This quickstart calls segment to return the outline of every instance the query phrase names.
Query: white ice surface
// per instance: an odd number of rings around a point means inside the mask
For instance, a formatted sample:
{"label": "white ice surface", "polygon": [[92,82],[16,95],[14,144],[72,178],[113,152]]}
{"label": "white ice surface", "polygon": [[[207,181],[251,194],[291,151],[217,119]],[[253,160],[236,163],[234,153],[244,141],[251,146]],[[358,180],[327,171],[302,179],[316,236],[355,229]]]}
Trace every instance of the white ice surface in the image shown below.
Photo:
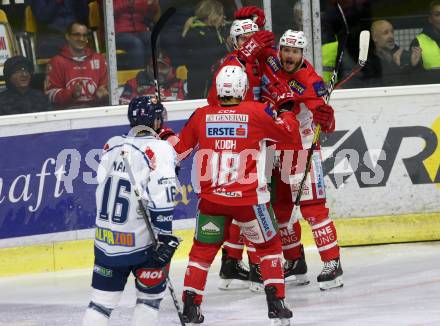
{"label": "white ice surface", "polygon": [[[311,283],[301,287],[288,287],[287,292],[287,300],[295,313],[291,325],[355,326],[359,325],[392,326],[433,326],[440,325],[440,242],[401,244],[347,248],[342,249],[342,266],[344,270],[344,287],[325,292],[320,291],[316,282],[316,277],[322,266],[315,248],[306,251],[306,255]],[[91,270],[80,270],[27,276],[0,278],[0,326],[79,326],[90,295]],[[205,325],[269,325],[264,295],[253,294],[247,290],[221,291],[217,289],[219,264],[218,258],[213,265],[208,279],[206,295],[202,307],[205,318]],[[127,286],[119,307],[113,313],[109,325],[116,326],[129,325],[135,299],[133,280],[129,279]],[[179,325],[172,301],[168,293],[161,306],[161,325]],[[174,263],[171,277],[180,300],[180,297],[186,261],[179,261]]]}

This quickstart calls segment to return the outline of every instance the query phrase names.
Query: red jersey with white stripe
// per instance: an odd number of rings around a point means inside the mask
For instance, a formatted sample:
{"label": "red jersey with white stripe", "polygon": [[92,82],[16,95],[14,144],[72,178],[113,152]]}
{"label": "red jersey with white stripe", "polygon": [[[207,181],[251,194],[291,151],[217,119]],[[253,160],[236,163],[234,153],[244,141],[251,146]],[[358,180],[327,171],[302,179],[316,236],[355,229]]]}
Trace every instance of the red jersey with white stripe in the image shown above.
{"label": "red jersey with white stripe", "polygon": [[298,124],[291,112],[284,113],[278,118],[273,119],[272,110],[267,104],[245,101],[235,106],[224,106],[210,105],[197,109],[189,119],[179,135],[180,140],[175,146],[176,151],[180,154],[191,150],[198,146],[194,159],[192,182],[202,198],[219,204],[236,206],[260,204],[268,202],[270,197],[265,176],[266,148],[266,141],[285,142],[290,142],[294,148],[300,149],[300,141],[298,137]]}
{"label": "red jersey with white stripe", "polygon": [[[107,65],[103,55],[95,52],[90,49],[86,49],[83,57],[74,57],[68,46],[65,46],[58,55],[54,56],[49,62],[47,66],[45,89],[50,101],[57,107],[94,105],[97,100],[96,93],[99,87],[107,86],[108,82]],[[81,95],[77,98],[73,98],[73,94],[77,85],[81,86]]]}
{"label": "red jersey with white stripe", "polygon": [[236,50],[229,54],[223,59],[222,63],[217,70],[214,75],[211,88],[209,91],[207,99],[209,104],[214,105],[219,105],[219,101],[217,96],[216,83],[216,79],[219,72],[224,66],[239,66],[245,69],[246,74],[248,79],[249,87],[247,91],[243,100],[246,101],[260,101],[261,97],[261,73],[262,75],[261,65],[259,65],[257,60],[253,64],[247,63],[243,63],[238,57],[238,51]]}

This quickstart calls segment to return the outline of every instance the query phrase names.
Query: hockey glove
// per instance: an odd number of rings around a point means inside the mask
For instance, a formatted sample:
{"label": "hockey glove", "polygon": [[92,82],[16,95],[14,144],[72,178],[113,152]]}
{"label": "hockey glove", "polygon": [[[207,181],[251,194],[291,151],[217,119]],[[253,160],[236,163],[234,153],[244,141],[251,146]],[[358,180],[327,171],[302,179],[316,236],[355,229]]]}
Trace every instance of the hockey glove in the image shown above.
{"label": "hockey glove", "polygon": [[152,254],[152,259],[158,263],[164,266],[170,262],[176,250],[180,243],[180,239],[174,235],[158,234],[158,242],[156,248],[153,249]]}
{"label": "hockey glove", "polygon": [[170,128],[164,127],[166,128],[161,128],[158,132],[158,137],[162,140],[167,140],[168,137],[176,135],[174,131]]}
{"label": "hockey glove", "polygon": [[246,6],[237,10],[234,14],[234,18],[237,19],[250,19],[254,21],[258,26],[260,28],[264,27],[266,21],[265,14],[263,10],[255,6]]}
{"label": "hockey glove", "polygon": [[321,126],[322,131],[326,133],[334,131],[335,127],[334,111],[332,107],[330,105],[326,104],[322,104],[316,108],[313,114],[313,120],[315,124],[320,124]]}
{"label": "hockey glove", "polygon": [[293,110],[294,103],[295,99],[295,95],[290,88],[286,83],[278,82],[270,83],[266,85],[267,90],[270,95],[270,100],[272,103],[275,110],[279,113]]}
{"label": "hockey glove", "polygon": [[242,47],[238,51],[238,58],[248,63],[254,63],[258,56],[263,52],[264,48],[274,46],[275,42],[273,33],[268,31],[258,31],[247,40],[245,42]]}

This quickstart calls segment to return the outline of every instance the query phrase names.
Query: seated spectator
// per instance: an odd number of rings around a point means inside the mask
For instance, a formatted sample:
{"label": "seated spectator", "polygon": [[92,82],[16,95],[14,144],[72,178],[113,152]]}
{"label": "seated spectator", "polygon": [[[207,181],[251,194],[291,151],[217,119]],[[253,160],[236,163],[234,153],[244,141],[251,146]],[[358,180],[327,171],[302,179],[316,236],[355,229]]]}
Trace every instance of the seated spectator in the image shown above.
{"label": "seated spectator", "polygon": [[395,42],[393,25],[388,20],[377,20],[372,23],[371,28],[371,38],[373,42],[372,48],[369,53],[367,62],[358,78],[353,78],[353,80],[344,85],[351,87],[375,87],[388,86],[407,85],[409,82],[410,60],[410,56],[409,52],[398,46]]}
{"label": "seated spectator", "polygon": [[37,58],[49,58],[58,53],[65,43],[64,34],[70,24],[76,21],[86,24],[88,20],[88,4],[89,0],[28,0],[28,4],[30,5],[37,24],[37,47],[36,52]]}
{"label": "seated spectator", "polygon": [[[428,20],[429,24],[424,27],[422,33],[418,35],[411,44],[411,63],[420,78],[420,82],[425,83],[440,82],[440,0],[435,0],[430,3],[430,12]],[[423,69],[426,73],[420,73]]]}
{"label": "seated spectator", "polygon": [[45,85],[45,91],[53,105],[57,108],[87,107],[106,104],[108,100],[108,90],[107,85],[108,81],[107,68],[105,58],[100,54],[95,52],[88,47],[88,38],[89,34],[87,26],[75,21],[69,27],[65,36],[68,44],[64,46],[59,54],[52,58],[47,66]]}
{"label": "seated spectator", "polygon": [[[145,68],[146,64],[151,56],[151,44],[150,46],[151,31],[155,16],[160,12],[159,0],[113,0],[113,4],[116,46],[117,50],[122,50],[126,53],[118,54],[117,63],[119,69],[132,69]],[[105,1],[99,0],[101,11]]]}
{"label": "seated spectator", "polygon": [[46,96],[40,91],[33,89],[30,86],[33,72],[33,65],[28,59],[22,56],[15,56],[5,60],[4,71],[4,75],[6,83],[6,90],[0,93],[0,115],[18,114],[45,111],[49,110],[51,106]]}
{"label": "seated spectator", "polygon": [[[162,101],[171,101],[184,100],[184,88],[183,81],[176,78],[175,70],[172,66],[171,61],[168,56],[162,56],[158,58],[158,69],[161,98]],[[124,89],[119,100],[120,104],[128,104],[132,98],[143,95],[154,96],[156,90],[154,80],[153,64],[151,63],[146,69],[139,72],[136,77],[130,80],[125,84]]]}
{"label": "seated spectator", "polygon": [[186,67],[188,68],[188,98],[195,99],[206,98],[210,85],[213,73],[220,63],[220,61],[228,52],[222,28],[225,22],[224,17],[224,9],[222,3],[216,0],[203,0],[196,6],[195,17],[190,18],[185,24],[182,35],[185,40],[185,46],[183,53]]}

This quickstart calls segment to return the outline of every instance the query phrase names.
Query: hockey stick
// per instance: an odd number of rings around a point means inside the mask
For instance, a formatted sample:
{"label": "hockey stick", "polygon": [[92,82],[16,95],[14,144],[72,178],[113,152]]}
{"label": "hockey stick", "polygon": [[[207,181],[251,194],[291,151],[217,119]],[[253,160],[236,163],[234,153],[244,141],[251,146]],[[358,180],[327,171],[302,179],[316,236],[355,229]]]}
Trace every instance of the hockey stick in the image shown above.
{"label": "hockey stick", "polygon": [[176,7],[170,7],[161,15],[158,21],[153,28],[151,36],[151,45],[153,65],[153,70],[155,87],[156,97],[160,103],[160,87],[158,78],[157,53],[157,41],[160,33],[166,23],[169,19],[176,11]]}
{"label": "hockey stick", "polygon": [[[298,188],[297,194],[289,221],[287,226],[288,230],[292,229],[293,223],[295,220],[301,199],[304,186],[307,179],[308,174],[310,170],[312,158],[313,154],[316,149],[320,135],[321,130],[321,126],[318,124],[315,129],[315,132],[312,144],[307,154],[307,159],[303,177]],[[348,38],[349,32],[348,24],[346,20],[345,15],[338,1],[337,6],[344,24],[345,32],[338,60],[330,81],[327,87],[327,92],[324,100],[327,105],[328,102],[335,85],[339,68],[341,64],[344,52],[344,49]]]}
{"label": "hockey stick", "polygon": [[[144,206],[141,196],[141,193],[137,185],[126,155],[128,153],[121,150],[121,155],[123,159],[125,167],[129,176],[130,182],[134,190],[135,195],[138,201],[138,205],[143,217],[154,246],[157,246],[158,242],[157,236],[152,227],[149,214]],[[168,288],[178,314],[179,319],[182,326],[186,325],[183,319],[182,313],[169,275],[167,275],[167,280]]]}
{"label": "hockey stick", "polygon": [[367,60],[369,47],[370,33],[368,30],[364,30],[360,33],[359,46],[359,54],[358,63],[344,79],[340,81],[336,84],[335,88],[339,88],[340,87],[348,81],[362,69],[365,65]]}

